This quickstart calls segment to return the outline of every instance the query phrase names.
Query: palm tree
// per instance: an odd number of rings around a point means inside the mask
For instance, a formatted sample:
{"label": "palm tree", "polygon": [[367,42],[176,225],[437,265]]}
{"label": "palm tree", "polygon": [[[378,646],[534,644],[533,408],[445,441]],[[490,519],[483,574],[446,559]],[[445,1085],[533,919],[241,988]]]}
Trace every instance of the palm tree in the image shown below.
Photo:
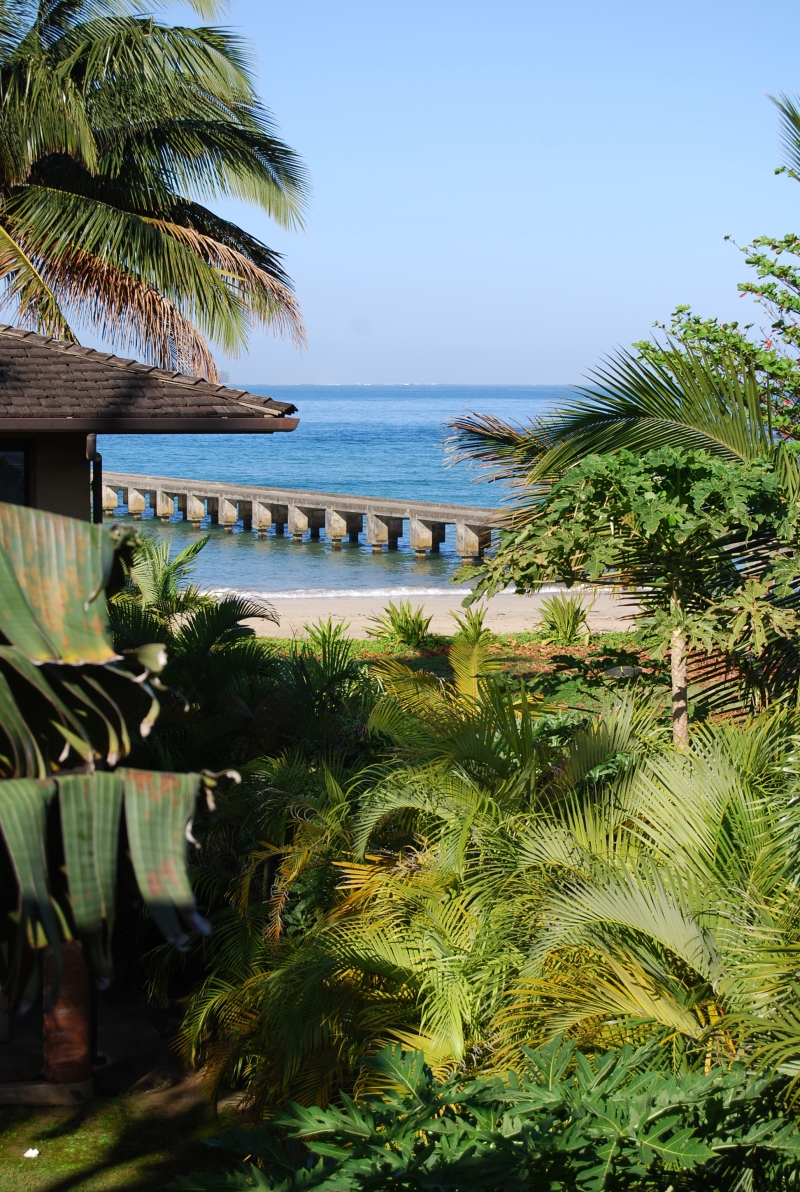
{"label": "palm tree", "polygon": [[715,360],[699,349],[678,350],[674,345],[661,354],[664,362],[649,361],[621,351],[592,375],[595,385],[577,388],[557,413],[534,421],[526,428],[516,427],[491,416],[476,414],[452,421],[449,448],[454,460],[466,459],[486,471],[489,479],[509,485],[511,501],[505,520],[514,525],[524,524],[549,490],[550,485],[574,463],[590,455],[654,449],[664,445],[709,453],[733,462],[772,457],[792,495],[798,491],[800,479],[791,449],[773,434],[769,407],[762,402],[761,389],[750,361],[732,356]]}
{"label": "palm tree", "polygon": [[[0,277],[21,321],[43,332],[75,339],[68,317],[76,316],[118,344],[129,344],[158,366],[217,377],[207,337],[232,354],[242,347],[253,324],[268,325],[303,341],[302,320],[278,254],[204,205],[221,197],[255,203],[285,228],[301,225],[308,185],[300,160],[275,134],[273,120],[257,101],[246,49],[227,31],[212,27],[174,27],[160,23],[129,1],[87,0],[55,5],[39,0],[1,0],[0,7]],[[199,14],[214,11],[212,0],[192,0]]]}
{"label": "palm tree", "polygon": [[[498,1035],[496,1020],[524,964],[549,874],[535,856],[521,852],[520,841],[568,790],[583,791],[658,748],[665,731],[655,726],[659,710],[614,696],[594,719],[558,716],[534,705],[522,688],[506,691],[504,678],[492,677],[486,632],[474,615],[452,649],[453,683],[382,660],[372,669],[382,691],[368,723],[373,733],[369,764],[356,771],[332,756],[307,760],[294,751],[250,763],[242,790],[220,797],[221,818],[204,838],[195,884],[207,902],[214,890],[213,934],[199,944],[206,972],[188,1002],[181,1037],[184,1057],[201,1066],[205,1086],[212,1092],[224,1081],[242,1083],[246,1100],[257,1107],[289,1097],[325,1103],[339,1086],[352,1087],[360,1057],[373,1053],[393,1039],[422,1050],[438,1072],[479,1065],[492,1055]],[[177,960],[162,948],[165,963],[173,967]]]}
{"label": "palm tree", "polygon": [[[620,353],[594,374],[595,386],[577,389],[558,414],[539,419],[526,429],[507,425],[494,418],[475,415],[453,422],[450,449],[456,459],[468,459],[509,487],[509,505],[498,520],[505,530],[493,554],[472,573],[479,581],[472,598],[498,589],[500,573],[504,587],[512,576],[518,591],[530,590],[525,581],[527,563],[534,552],[525,553],[525,539],[547,515],[555,483],[568,483],[570,470],[582,461],[628,451],[637,458],[663,447],[714,456],[731,463],[761,465],[765,459],[778,479],[780,490],[791,506],[800,492],[800,476],[793,447],[773,432],[770,411],[750,359],[732,354],[712,356],[701,349],[680,350],[672,344],[654,360]],[[770,631],[755,653],[741,641],[730,640],[725,649],[736,657],[720,687],[728,689],[734,676],[743,677],[751,699],[763,699],[767,693],[766,675],[772,677],[772,696],[784,695],[795,686],[799,660],[794,646],[782,633]],[[770,551],[777,558],[779,547],[766,551],[754,541],[735,553],[746,571],[763,581]],[[678,632],[672,653],[675,694],[685,701],[686,639]],[[792,614],[773,606],[778,593],[767,582],[761,587],[758,608],[779,619]],[[795,609],[799,597],[784,587],[780,599]],[[602,581],[625,587],[622,573],[611,573]],[[637,586],[646,604],[650,590],[644,575]],[[709,677],[720,668],[718,659],[704,669]],[[741,606],[736,614],[744,624],[749,614]],[[680,733],[688,734],[685,714],[681,714]]]}
{"label": "palm tree", "polygon": [[745,726],[722,725],[697,732],[690,756],[667,748],[653,752],[609,786],[601,799],[570,792],[559,810],[521,833],[520,854],[549,872],[550,891],[539,902],[540,927],[507,1004],[498,1016],[499,1065],[516,1055],[519,1044],[568,1032],[589,1048],[614,1040],[660,1037],[673,1063],[732,1061],[754,1034],[762,1040],[794,1025],[793,1048],[775,1049],[781,1059],[797,1057],[795,957],[800,939],[800,904],[796,888],[797,790],[794,763],[796,716],[782,711],[763,714]]}

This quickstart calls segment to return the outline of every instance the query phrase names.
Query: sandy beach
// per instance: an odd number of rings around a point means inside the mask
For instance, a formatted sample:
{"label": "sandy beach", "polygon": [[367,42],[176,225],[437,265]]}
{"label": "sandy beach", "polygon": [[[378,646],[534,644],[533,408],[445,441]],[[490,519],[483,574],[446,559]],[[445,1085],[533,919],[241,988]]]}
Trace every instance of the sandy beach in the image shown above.
{"label": "sandy beach", "polygon": [[[363,594],[344,595],[270,596],[269,600],[280,618],[280,624],[259,618],[246,621],[259,635],[285,638],[303,635],[305,624],[329,617],[349,624],[349,635],[355,638],[366,638],[370,619],[384,610],[392,598],[396,605],[400,599],[410,599],[413,608],[423,605],[426,615],[432,615],[431,631],[448,635],[455,629],[451,612],[462,612],[463,592],[443,592],[439,594],[414,595],[409,597]],[[539,610],[548,593],[525,596],[501,592],[488,602],[487,626],[496,633],[514,633],[534,630],[539,622]],[[631,606],[623,603],[608,591],[586,594],[587,603],[594,599],[594,605],[588,617],[593,632],[624,630],[632,626]]]}

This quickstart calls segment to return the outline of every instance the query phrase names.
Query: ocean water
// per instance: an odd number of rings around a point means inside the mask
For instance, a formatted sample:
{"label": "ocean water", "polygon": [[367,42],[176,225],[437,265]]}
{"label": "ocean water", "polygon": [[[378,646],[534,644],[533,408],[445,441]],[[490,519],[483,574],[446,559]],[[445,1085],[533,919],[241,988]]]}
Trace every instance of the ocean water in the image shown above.
{"label": "ocean water", "polygon": [[[447,466],[444,448],[448,419],[470,412],[486,413],[524,425],[529,419],[558,407],[570,388],[537,386],[249,386],[250,392],[296,403],[301,422],[292,434],[256,435],[98,435],[105,470],[199,479],[495,507],[502,503],[504,490],[486,482],[468,465]],[[172,537],[178,550],[204,533],[212,537],[197,559],[195,578],[202,587],[243,589],[285,598],[312,592],[318,595],[371,592],[388,596],[418,595],[447,588],[460,561],[455,554],[453,528],[439,553],[418,561],[402,537],[397,551],[375,555],[363,544],[347,544],[335,552],[326,541],[297,543],[271,533],[265,540],[238,528],[232,535],[208,526],[199,532],[177,518],[166,524],[146,518],[147,528]]]}

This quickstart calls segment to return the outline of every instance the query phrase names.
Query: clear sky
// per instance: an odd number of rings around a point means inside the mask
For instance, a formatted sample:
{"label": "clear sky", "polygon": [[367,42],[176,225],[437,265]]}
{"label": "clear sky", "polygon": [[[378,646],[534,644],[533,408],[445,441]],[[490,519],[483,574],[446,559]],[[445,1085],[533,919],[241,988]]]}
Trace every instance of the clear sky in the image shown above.
{"label": "clear sky", "polygon": [[698,313],[751,321],[759,312],[735,288],[751,272],[725,234],[744,244],[757,235],[800,231],[800,184],[773,174],[780,160],[777,113],[765,94],[800,91],[800,6],[796,0],[659,0],[639,1],[449,0],[233,0],[225,23],[249,35],[258,50],[263,96],[288,142],[304,156],[315,189],[305,233],[284,234],[251,208],[225,209],[284,255],[306,317],[310,346],[302,353],[266,334],[254,335],[249,355],[219,365],[240,383],[568,383],[576,381],[607,351],[643,337],[679,303],[691,303]]}

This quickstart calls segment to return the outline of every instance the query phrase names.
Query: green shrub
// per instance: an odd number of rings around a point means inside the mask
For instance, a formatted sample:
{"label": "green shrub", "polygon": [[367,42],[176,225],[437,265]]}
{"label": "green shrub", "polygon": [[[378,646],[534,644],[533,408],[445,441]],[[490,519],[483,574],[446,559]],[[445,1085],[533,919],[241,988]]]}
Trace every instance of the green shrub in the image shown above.
{"label": "green shrub", "polygon": [[564,593],[555,595],[544,601],[541,608],[541,628],[545,633],[547,641],[566,646],[580,644],[588,644],[591,635],[587,619],[589,609],[584,606],[581,595]]}
{"label": "green shrub", "polygon": [[428,645],[431,639],[429,628],[433,616],[425,616],[422,605],[413,610],[410,601],[400,601],[397,607],[391,601],[382,615],[371,618],[375,628],[367,628],[367,634],[389,644],[407,647],[413,649],[420,649]]}
{"label": "green shrub", "polygon": [[243,1156],[237,1172],[180,1177],[173,1187],[189,1191],[256,1188],[279,1192],[326,1186],[333,1192],[375,1192],[430,1189],[439,1192],[509,1192],[548,1189],[564,1192],[743,1192],[770,1192],[794,1186],[800,1171],[800,1132],[778,1109],[780,1089],[771,1080],[753,1078],[741,1065],[675,1076],[660,1069],[664,1058],[653,1045],[634,1050],[629,1046],[590,1059],[559,1039],[537,1051],[526,1051],[526,1068],[520,1075],[436,1083],[420,1053],[406,1054],[394,1044],[367,1063],[366,1087],[378,1091],[357,1103],[343,1095],[343,1108],[292,1105],[258,1130],[235,1129],[218,1141]]}

